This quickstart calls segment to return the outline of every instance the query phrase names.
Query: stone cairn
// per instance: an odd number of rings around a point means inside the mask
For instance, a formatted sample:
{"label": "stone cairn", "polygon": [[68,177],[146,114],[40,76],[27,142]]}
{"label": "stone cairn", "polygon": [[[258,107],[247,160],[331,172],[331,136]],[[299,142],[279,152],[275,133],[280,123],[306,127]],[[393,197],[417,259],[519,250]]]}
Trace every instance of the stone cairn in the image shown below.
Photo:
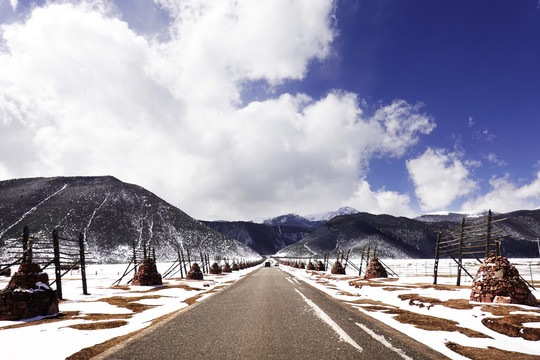
{"label": "stone cairn", "polygon": [[336,261],[333,266],[331,270],[331,273],[334,274],[340,274],[344,275],[346,274],[345,270],[342,265],[341,263],[342,262]]}
{"label": "stone cairn", "polygon": [[304,263],[302,262],[300,262],[299,267],[299,269],[305,269],[306,267]]}
{"label": "stone cairn", "polygon": [[324,271],[326,270],[324,265],[322,261],[318,260],[316,265],[315,268],[316,271]]}
{"label": "stone cairn", "polygon": [[239,265],[234,262],[233,263],[231,267],[232,271],[238,271],[240,270]]}
{"label": "stone cairn", "polygon": [[223,266],[222,268],[222,272],[224,273],[228,273],[232,272],[231,266],[226,262]]}
{"label": "stone cairn", "polygon": [[364,279],[379,278],[388,278],[388,274],[385,268],[384,267],[377,258],[371,258],[367,267],[365,273]]}
{"label": "stone cairn", "polygon": [[214,262],[211,266],[209,272],[211,274],[221,274],[222,272],[222,268],[216,263],[218,262]]}
{"label": "stone cairn", "polygon": [[309,261],[307,266],[306,269],[307,270],[315,270],[315,267],[311,261]]}
{"label": "stone cairn", "polygon": [[42,271],[39,264],[27,262],[21,264],[11,279],[6,288],[0,291],[0,320],[15,320],[26,319],[38,316],[44,316],[57,314],[59,310],[57,293],[49,287],[48,275]]}
{"label": "stone cairn", "polygon": [[193,264],[187,274],[186,277],[187,280],[204,280],[203,274],[198,264],[199,263],[193,263]]}
{"label": "stone cairn", "polygon": [[158,273],[155,261],[151,258],[145,258],[142,263],[138,268],[137,272],[135,273],[132,281],[132,285],[137,286],[141,286],[162,285],[162,278],[160,273]]}
{"label": "stone cairn", "polygon": [[480,267],[473,282],[470,300],[473,301],[488,303],[502,303],[519,304],[533,306],[538,306],[537,300],[529,289],[525,281],[520,278],[518,270],[512,266],[506,257],[496,256],[490,253],[490,256],[484,259],[483,263]]}

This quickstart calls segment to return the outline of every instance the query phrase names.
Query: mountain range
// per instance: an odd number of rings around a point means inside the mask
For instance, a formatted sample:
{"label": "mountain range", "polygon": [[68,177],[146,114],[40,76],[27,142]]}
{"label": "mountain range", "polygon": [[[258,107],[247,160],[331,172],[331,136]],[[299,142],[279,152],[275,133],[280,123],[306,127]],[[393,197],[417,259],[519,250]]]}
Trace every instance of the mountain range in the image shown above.
{"label": "mountain range", "polygon": [[133,243],[140,247],[144,244],[155,247],[156,257],[162,260],[175,260],[178,248],[197,256],[201,252],[216,256],[231,258],[259,258],[258,254],[246,245],[213,230],[140,186],[125,183],[113,177],[63,177],[19,179],[0,181],[0,257],[7,257],[6,240],[20,237],[24,226],[28,226],[32,237],[50,240],[53,229],[57,229],[62,237],[77,238],[79,231],[85,235],[88,252],[93,260],[99,262],[129,262]]}
{"label": "mountain range", "polygon": [[[282,215],[259,223],[240,221],[201,221],[193,219],[181,210],[139,186],[125,183],[113,177],[66,177],[19,179],[0,181],[0,260],[8,257],[7,241],[19,238],[23,227],[27,225],[33,238],[49,239],[54,228],[63,236],[73,238],[80,232],[85,235],[88,252],[95,262],[129,262],[133,242],[139,247],[145,243],[155,247],[159,261],[176,259],[177,249],[197,255],[201,252],[228,258],[254,258],[263,255],[300,256],[316,256],[350,250],[354,257],[368,247],[377,248],[379,257],[406,258],[433,258],[438,229],[457,226],[464,215],[453,213],[424,215],[415,219],[365,213],[346,207],[333,211],[304,217],[296,214]],[[537,257],[539,250],[537,243],[531,240],[540,238],[540,210],[523,210],[497,216],[508,218],[493,227],[511,236],[502,241],[503,255],[510,257]]]}
{"label": "mountain range", "polygon": [[[352,256],[360,256],[362,250],[373,249],[377,246],[377,255],[382,258],[434,258],[437,236],[439,229],[456,228],[464,216],[463,214],[454,214],[422,216],[416,219],[386,215],[376,215],[365,213],[359,213],[350,215],[336,217],[324,223],[301,240],[278,251],[275,255],[282,256],[319,256],[325,253],[351,252]],[[499,231],[510,236],[502,240],[501,251],[504,256],[511,257],[538,257],[540,249],[535,239],[540,239],[540,210],[524,210],[503,214],[498,214],[497,218],[506,218],[505,221],[493,223],[493,231]],[[475,215],[473,219],[479,217]]]}

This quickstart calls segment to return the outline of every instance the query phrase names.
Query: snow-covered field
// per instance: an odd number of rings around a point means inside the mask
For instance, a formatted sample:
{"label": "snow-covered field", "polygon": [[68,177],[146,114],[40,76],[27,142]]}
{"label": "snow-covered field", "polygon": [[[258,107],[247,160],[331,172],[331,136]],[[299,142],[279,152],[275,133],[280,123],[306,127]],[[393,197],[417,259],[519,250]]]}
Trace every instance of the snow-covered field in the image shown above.
{"label": "snow-covered field", "polygon": [[[82,284],[79,271],[74,271],[63,278],[62,283],[64,301],[60,302],[59,307],[64,316],[58,319],[43,320],[39,317],[22,321],[0,321],[0,358],[13,360],[18,359],[63,359],[81,350],[106,341],[110,339],[137,331],[149,326],[155,320],[165,315],[178,311],[219,291],[259,267],[254,267],[222,275],[205,275],[204,281],[188,280],[173,278],[164,280],[164,286],[111,286],[123,273],[127,267],[123,265],[91,265],[87,267],[87,282],[89,295],[83,295]],[[5,288],[10,278],[0,276],[0,289]],[[170,264],[157,263],[158,271],[163,272],[169,268]],[[54,279],[54,272],[47,271],[50,279]],[[126,284],[130,277],[126,277],[122,284]],[[17,271],[15,266],[11,271]]]}
{"label": "snow-covered field", "polygon": [[[280,266],[281,269],[338,299],[348,303],[355,308],[420,341],[453,359],[483,358],[472,355],[464,357],[453,350],[466,354],[478,353],[478,348],[494,348],[491,353],[491,359],[511,356],[517,359],[540,357],[540,341],[526,340],[519,336],[513,337],[491,330],[482,323],[482,319],[491,318],[496,320],[505,318],[516,325],[518,335],[531,329],[538,333],[540,326],[540,307],[534,308],[529,306],[473,303],[469,303],[471,279],[464,274],[460,287],[456,287],[456,268],[452,260],[440,260],[438,285],[433,287],[433,260],[407,260],[381,259],[384,263],[392,268],[400,276],[387,279],[365,280],[358,277],[358,273],[349,267],[346,275],[335,275],[298,269],[287,266]],[[512,259],[511,261],[530,284],[532,279],[536,287],[540,289],[540,259]],[[467,261],[467,270],[474,276],[478,268],[478,262]],[[533,294],[540,300],[540,290],[533,290]],[[507,354],[496,349],[513,352],[521,354]]]}
{"label": "snow-covered field", "polygon": [[[337,298],[350,304],[359,310],[420,341],[453,359],[475,358],[462,356],[452,350],[463,347],[485,348],[490,347],[540,358],[540,342],[504,335],[489,329],[482,323],[482,319],[512,317],[528,321],[521,326],[531,329],[540,329],[540,308],[511,305],[488,305],[469,302],[471,280],[464,274],[461,287],[456,288],[456,269],[451,261],[442,260],[439,269],[439,286],[432,287],[433,260],[406,260],[382,259],[384,263],[392,268],[400,276],[384,280],[366,281],[360,279],[352,268],[348,268],[348,275],[331,275],[327,272],[309,272],[284,266],[280,268]],[[62,282],[65,301],[60,302],[61,318],[41,320],[37,318],[24,321],[0,321],[1,359],[28,359],[32,358],[63,359],[81,350],[120,336],[135,332],[149,326],[162,316],[178,311],[219,291],[259,267],[242,270],[225,275],[205,275],[205,281],[188,281],[177,278],[164,279],[165,286],[155,287],[126,286],[112,287],[112,283],[124,272],[126,265],[92,265],[87,268],[88,288],[91,295],[82,295],[82,286],[79,273],[75,271],[65,277]],[[527,281],[540,285],[540,259],[512,259],[513,263]],[[475,276],[478,265],[468,260],[468,271]],[[0,290],[7,285],[10,277],[0,277]],[[158,263],[158,271],[163,272],[168,268],[169,264]],[[540,290],[535,290],[534,295],[540,300]],[[493,358],[501,358],[503,353],[495,354]],[[358,287],[349,283],[354,282]]]}

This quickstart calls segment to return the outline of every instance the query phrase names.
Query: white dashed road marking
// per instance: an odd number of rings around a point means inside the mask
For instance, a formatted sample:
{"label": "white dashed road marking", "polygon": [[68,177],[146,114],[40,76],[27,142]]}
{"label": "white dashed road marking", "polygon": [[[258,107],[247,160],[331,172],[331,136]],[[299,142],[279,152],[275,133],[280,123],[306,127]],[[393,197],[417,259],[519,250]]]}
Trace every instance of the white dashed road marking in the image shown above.
{"label": "white dashed road marking", "polygon": [[401,357],[406,360],[413,360],[413,359],[406,355],[402,349],[396,348],[384,338],[384,336],[376,334],[376,333],[371,330],[371,329],[364,325],[359,323],[355,324],[360,327],[362,329],[373,338],[389,349],[394,351],[395,352]]}
{"label": "white dashed road marking", "polygon": [[295,289],[295,291],[299,293],[305,302],[313,309],[315,314],[322,320],[325,322],[337,333],[341,340],[350,344],[360,352],[364,350],[336,323],[320,308],[303,294],[299,290]]}

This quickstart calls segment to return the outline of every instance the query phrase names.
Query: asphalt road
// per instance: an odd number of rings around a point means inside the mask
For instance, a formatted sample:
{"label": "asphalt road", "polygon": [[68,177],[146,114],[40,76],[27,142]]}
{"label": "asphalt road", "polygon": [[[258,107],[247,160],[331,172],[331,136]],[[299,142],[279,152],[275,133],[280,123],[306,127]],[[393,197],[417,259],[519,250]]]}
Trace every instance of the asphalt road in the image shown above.
{"label": "asphalt road", "polygon": [[107,359],[326,359],[447,359],[444,356],[359,312],[342,304],[303,282],[295,279],[287,273],[274,268],[261,268],[222,291],[181,313],[171,320],[140,337],[116,347],[107,353]]}

